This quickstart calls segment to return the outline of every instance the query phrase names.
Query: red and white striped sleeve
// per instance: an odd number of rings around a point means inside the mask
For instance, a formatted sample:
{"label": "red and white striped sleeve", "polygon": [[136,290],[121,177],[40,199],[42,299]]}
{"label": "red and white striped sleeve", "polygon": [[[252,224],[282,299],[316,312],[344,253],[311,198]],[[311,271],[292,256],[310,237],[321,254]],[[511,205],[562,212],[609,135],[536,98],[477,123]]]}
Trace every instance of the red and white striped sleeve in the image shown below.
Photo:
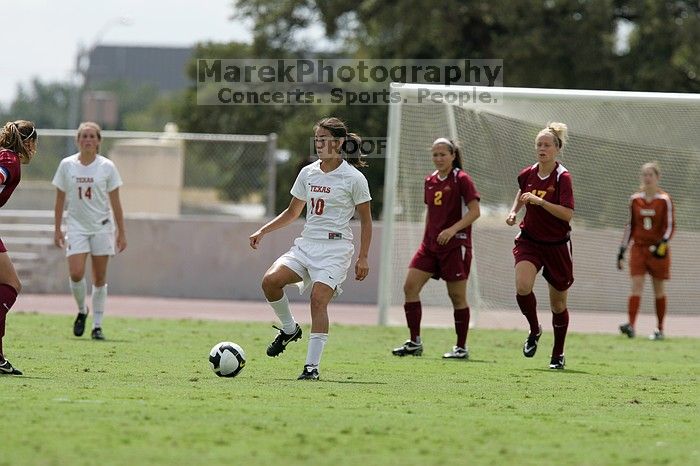
{"label": "red and white striped sleeve", "polygon": [[672,201],[669,195],[665,194],[661,198],[666,202],[667,210],[667,226],[665,231],[663,235],[663,240],[668,241],[672,236],[674,232],[675,228],[675,215]]}
{"label": "red and white striped sleeve", "polygon": [[629,216],[628,221],[624,229],[623,237],[622,241],[621,246],[626,249],[631,241],[632,236],[632,232],[634,224],[633,219],[633,204],[634,196],[631,196],[629,202]]}

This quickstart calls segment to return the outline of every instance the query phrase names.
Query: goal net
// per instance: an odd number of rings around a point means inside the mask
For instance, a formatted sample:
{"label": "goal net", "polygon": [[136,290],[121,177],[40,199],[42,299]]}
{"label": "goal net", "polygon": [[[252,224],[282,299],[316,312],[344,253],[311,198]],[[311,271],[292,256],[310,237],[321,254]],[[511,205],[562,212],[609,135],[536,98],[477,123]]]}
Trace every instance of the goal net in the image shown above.
{"label": "goal net", "polygon": [[[481,216],[473,226],[473,260],[468,289],[469,304],[476,313],[492,310],[516,310],[512,246],[519,227],[507,227],[505,220],[518,188],[516,178],[521,169],[536,162],[534,142],[537,133],[550,121],[565,122],[569,128],[569,139],[560,161],[572,174],[576,210],[572,224],[572,236],[575,282],[569,293],[569,309],[587,311],[625,311],[630,285],[628,271],[616,271],[616,257],[628,214],[628,197],[639,188],[641,164],[657,160],[661,168],[660,184],[674,199],[677,229],[671,244],[672,264],[670,281],[666,284],[670,313],[698,313],[700,257],[696,247],[700,242],[700,217],[695,213],[700,195],[700,95],[685,94],[441,86],[392,84],[392,92],[399,92],[401,101],[390,106],[384,198],[382,250],[379,289],[380,324],[386,323],[388,308],[403,304],[403,283],[410,259],[423,238],[425,207],[423,200],[423,179],[432,171],[431,142],[439,137],[451,137],[461,146],[464,169],[469,172],[481,194]],[[431,279],[420,294],[424,305],[451,307],[444,283]],[[548,309],[548,291],[545,279],[537,278],[535,289],[542,309]],[[653,311],[653,294],[648,283],[642,301],[642,312]],[[486,92],[493,100],[489,103],[479,102]],[[443,103],[429,103],[438,92]],[[460,92],[470,100],[452,100]]]}

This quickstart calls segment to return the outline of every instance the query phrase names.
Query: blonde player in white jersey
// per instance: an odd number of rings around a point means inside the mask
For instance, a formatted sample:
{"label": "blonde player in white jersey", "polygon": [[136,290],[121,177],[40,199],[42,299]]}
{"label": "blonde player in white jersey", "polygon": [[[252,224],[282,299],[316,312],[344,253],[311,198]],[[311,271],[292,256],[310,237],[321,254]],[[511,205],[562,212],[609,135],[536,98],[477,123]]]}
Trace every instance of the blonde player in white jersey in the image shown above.
{"label": "blonde player in white jersey", "polygon": [[283,352],[288,344],[301,338],[303,332],[292,315],[284,286],[297,283],[302,292],[311,285],[310,308],[312,321],[305,366],[298,379],[315,380],[319,378],[318,368],[328,336],[329,322],[327,308],[332,298],[341,292],[340,286],[345,279],[354,254],[353,237],[349,222],[356,211],[361,223],[359,252],[355,266],[355,280],[364,280],[369,272],[368,255],[372,232],[372,225],[370,205],[371,196],[366,178],[356,167],[367,166],[361,159],[359,136],[349,132],[342,120],[333,117],[320,120],[314,127],[315,148],[319,159],[301,170],[291,190],[292,198],[288,208],[250,236],[250,246],[256,250],[264,235],[292,223],[306,206],[306,221],[301,237],[296,239],[292,248],[278,259],[266,272],[262,281],[262,289],[267,300],[282,323],[277,336],[267,349],[267,355],[273,357]]}
{"label": "blonde player in white jersey", "polygon": [[[84,277],[87,257],[91,256],[93,281],[92,292],[93,328],[91,334],[92,339],[103,340],[102,322],[107,294],[106,274],[109,257],[115,254],[115,222],[116,226],[116,250],[121,253],[127,246],[123,214],[119,194],[122,181],[114,163],[98,153],[101,140],[101,129],[95,122],[82,122],[78,129],[76,139],[80,152],[62,159],[52,182],[56,187],[54,244],[66,250],[70,279],[70,288],[78,307],[78,311],[73,330],[75,336],[83,336],[89,308],[86,304],[87,285]],[[62,219],[67,200],[67,225],[65,239],[61,229]]]}

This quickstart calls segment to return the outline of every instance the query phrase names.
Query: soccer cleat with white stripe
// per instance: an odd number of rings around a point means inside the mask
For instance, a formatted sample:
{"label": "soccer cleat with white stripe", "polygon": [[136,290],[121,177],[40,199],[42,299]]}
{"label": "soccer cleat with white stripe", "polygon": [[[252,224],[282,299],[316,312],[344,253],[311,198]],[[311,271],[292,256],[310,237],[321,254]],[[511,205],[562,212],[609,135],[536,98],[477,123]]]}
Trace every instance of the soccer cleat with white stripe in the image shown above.
{"label": "soccer cleat with white stripe", "polygon": [[542,334],[542,327],[540,324],[539,328],[539,332],[535,335],[529,333],[528,337],[525,342],[523,346],[523,355],[528,358],[530,358],[534,356],[536,352],[537,348],[538,342]]}
{"label": "soccer cleat with white stripe", "polygon": [[464,348],[456,346],[454,346],[452,351],[445,353],[443,356],[444,359],[465,359],[465,360],[469,358],[468,348]]}
{"label": "soccer cleat with white stripe", "polygon": [[4,360],[0,365],[0,374],[15,375],[22,375],[22,372],[12,366],[10,362],[8,360]]}
{"label": "soccer cleat with white stripe", "polygon": [[291,334],[287,334],[281,329],[275,326],[272,327],[279,331],[279,332],[275,339],[267,346],[266,354],[271,357],[275,357],[283,352],[288,344],[302,338],[302,329],[297,323],[295,329]]}
{"label": "soccer cleat with white stripe", "polygon": [[402,357],[408,355],[417,356],[421,356],[423,352],[423,347],[421,343],[416,343],[410,340],[407,340],[402,347],[394,348],[391,354]]}
{"label": "soccer cleat with white stripe", "polygon": [[551,369],[555,369],[560,370],[565,368],[565,359],[563,353],[561,356],[557,357],[552,357],[550,363],[549,368]]}
{"label": "soccer cleat with white stripe", "polygon": [[317,366],[309,365],[305,365],[302,373],[298,376],[298,380],[319,380],[319,374]]}

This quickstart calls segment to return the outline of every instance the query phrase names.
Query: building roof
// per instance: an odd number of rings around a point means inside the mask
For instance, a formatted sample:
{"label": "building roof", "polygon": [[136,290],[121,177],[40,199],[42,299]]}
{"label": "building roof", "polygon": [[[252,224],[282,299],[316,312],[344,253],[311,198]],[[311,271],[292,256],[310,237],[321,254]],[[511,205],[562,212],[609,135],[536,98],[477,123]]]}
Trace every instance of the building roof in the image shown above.
{"label": "building roof", "polygon": [[123,80],[137,86],[153,85],[162,92],[176,91],[186,88],[190,82],[186,74],[186,67],[193,54],[193,47],[118,46],[114,45],[98,45],[89,52],[89,64],[86,76],[86,82],[90,83],[90,87],[94,88],[96,83]]}

